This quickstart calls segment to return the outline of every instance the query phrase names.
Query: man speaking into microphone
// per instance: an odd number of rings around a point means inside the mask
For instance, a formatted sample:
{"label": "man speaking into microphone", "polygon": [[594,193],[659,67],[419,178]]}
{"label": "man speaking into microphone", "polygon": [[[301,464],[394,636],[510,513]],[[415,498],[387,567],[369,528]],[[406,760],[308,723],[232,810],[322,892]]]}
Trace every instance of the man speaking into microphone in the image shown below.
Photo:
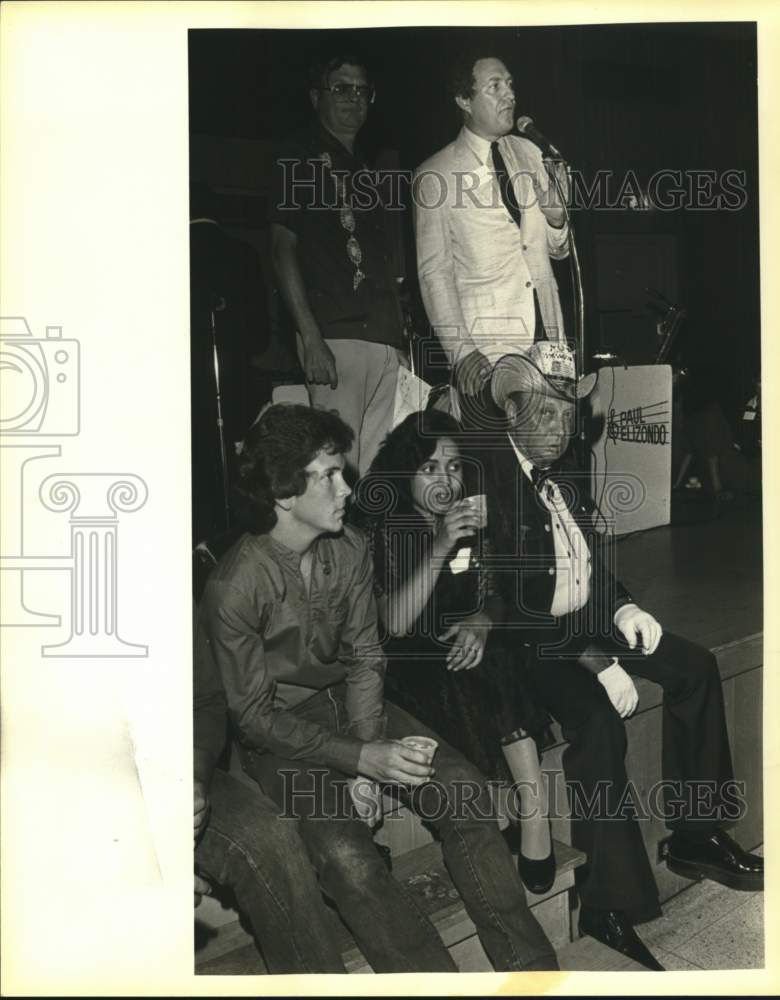
{"label": "man speaking into microphone", "polygon": [[564,259],[568,253],[568,227],[562,198],[568,198],[568,180],[564,163],[543,156],[539,147],[528,138],[509,134],[515,128],[516,102],[512,76],[501,59],[473,53],[454,64],[450,88],[464,124],[456,139],[423,163],[415,173],[414,191],[418,274],[426,312],[453,369],[454,381],[460,397],[479,395],[496,360],[508,354],[525,352],[536,340],[565,341],[558,289],[549,259]]}

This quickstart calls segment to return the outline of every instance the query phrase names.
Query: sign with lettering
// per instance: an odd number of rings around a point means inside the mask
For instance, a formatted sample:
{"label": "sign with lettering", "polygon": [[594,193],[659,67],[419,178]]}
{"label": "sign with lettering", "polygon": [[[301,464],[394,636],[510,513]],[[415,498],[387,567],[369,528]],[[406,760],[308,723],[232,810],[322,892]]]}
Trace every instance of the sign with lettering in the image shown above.
{"label": "sign with lettering", "polygon": [[608,367],[600,370],[596,389],[591,397],[594,416],[601,432],[592,449],[592,491],[604,516],[616,535],[669,523],[671,487],[672,373],[669,365],[647,365],[628,367]]}

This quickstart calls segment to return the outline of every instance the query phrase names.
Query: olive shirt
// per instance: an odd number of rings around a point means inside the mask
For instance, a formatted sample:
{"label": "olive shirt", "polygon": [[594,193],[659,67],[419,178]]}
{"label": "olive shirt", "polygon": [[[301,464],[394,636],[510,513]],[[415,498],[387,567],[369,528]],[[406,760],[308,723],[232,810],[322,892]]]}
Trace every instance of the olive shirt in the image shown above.
{"label": "olive shirt", "polygon": [[[287,759],[306,760],[355,774],[363,742],[381,737],[384,726],[383,692],[385,661],[378,642],[372,563],[364,537],[350,526],[341,534],[323,536],[314,542],[309,593],[300,570],[300,556],[268,535],[244,534],[219,562],[208,579],[199,610],[198,631],[204,636],[218,666],[226,694],[230,719],[243,745]],[[343,685],[348,724],[344,733],[336,733],[297,716],[294,709],[321,690]]]}

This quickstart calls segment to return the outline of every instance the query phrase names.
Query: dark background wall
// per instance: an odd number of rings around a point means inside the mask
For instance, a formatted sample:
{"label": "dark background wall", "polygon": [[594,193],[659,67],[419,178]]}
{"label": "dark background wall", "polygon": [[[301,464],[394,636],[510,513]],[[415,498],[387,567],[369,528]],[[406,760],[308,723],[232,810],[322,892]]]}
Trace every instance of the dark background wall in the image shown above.
{"label": "dark background wall", "polygon": [[[357,48],[371,64],[378,95],[363,137],[368,149],[396,150],[400,166],[411,169],[454,137],[460,123],[446,87],[446,74],[455,52],[476,42],[504,59],[516,78],[517,114],[528,114],[549,134],[589,185],[599,170],[612,171],[612,195],[631,170],[643,188],[659,170],[744,171],[745,204],[737,210],[632,211],[624,207],[580,209],[574,215],[585,279],[587,353],[626,342],[614,339],[615,330],[638,336],[655,322],[647,307],[644,284],[653,284],[688,308],[688,318],[680,333],[680,362],[713,365],[723,403],[731,413],[748,392],[760,362],[757,81],[756,36],[754,23],[737,23],[581,26],[529,28],[401,28],[354,31],[194,31],[190,33],[190,111],[192,175],[214,182],[232,208],[234,226],[262,227],[271,143],[304,122],[309,112],[305,70],[313,51],[331,41],[337,50]],[[556,268],[564,301],[570,299],[568,266]],[[225,170],[225,159],[245,160],[243,176],[237,163]],[[406,270],[414,276],[413,258]]]}

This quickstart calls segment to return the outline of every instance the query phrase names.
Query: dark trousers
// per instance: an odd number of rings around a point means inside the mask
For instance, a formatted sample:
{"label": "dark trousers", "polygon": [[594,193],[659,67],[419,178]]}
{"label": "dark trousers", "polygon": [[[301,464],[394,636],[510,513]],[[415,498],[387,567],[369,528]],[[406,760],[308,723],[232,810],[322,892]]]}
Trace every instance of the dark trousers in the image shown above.
{"label": "dark trousers", "polygon": [[[290,824],[296,826],[319,875],[322,890],[333,902],[375,972],[458,971],[436,931],[410,892],[391,875],[374,847],[371,829],[357,817],[345,786],[345,774],[266,753],[244,753],[245,768],[284,810]],[[496,971],[558,969],[554,951],[529,909],[514,861],[498,829],[490,795],[481,774],[452,748],[439,739],[433,780],[411,795],[400,789],[399,796],[438,831],[447,868]],[[331,729],[344,731],[346,720],[343,702],[327,689],[297,708],[296,713]],[[439,737],[395,705],[386,704],[388,740],[414,734]]]}
{"label": "dark trousers", "polygon": [[[567,785],[577,784],[583,800],[599,801],[597,783],[606,781],[606,814],[572,816],[572,844],[587,854],[588,862],[577,879],[582,903],[591,907],[627,910],[636,921],[658,915],[658,895],[637,820],[629,812],[614,818],[628,781],[625,769],[626,736],[624,723],[613,707],[601,682],[573,656],[535,656],[532,666],[539,696],[546,709],[560,722],[568,745],[562,758]],[[614,636],[595,642],[608,653],[615,653],[628,673],[654,681],[663,688],[662,777],[672,783],[665,807],[668,828],[707,832],[725,818],[733,804],[720,797],[724,784],[734,779],[725,719],[720,675],[713,653],[673,633],[664,633],[656,652],[649,656],[631,654],[623,641]],[[708,800],[700,795],[702,788],[715,788],[715,795]]]}

